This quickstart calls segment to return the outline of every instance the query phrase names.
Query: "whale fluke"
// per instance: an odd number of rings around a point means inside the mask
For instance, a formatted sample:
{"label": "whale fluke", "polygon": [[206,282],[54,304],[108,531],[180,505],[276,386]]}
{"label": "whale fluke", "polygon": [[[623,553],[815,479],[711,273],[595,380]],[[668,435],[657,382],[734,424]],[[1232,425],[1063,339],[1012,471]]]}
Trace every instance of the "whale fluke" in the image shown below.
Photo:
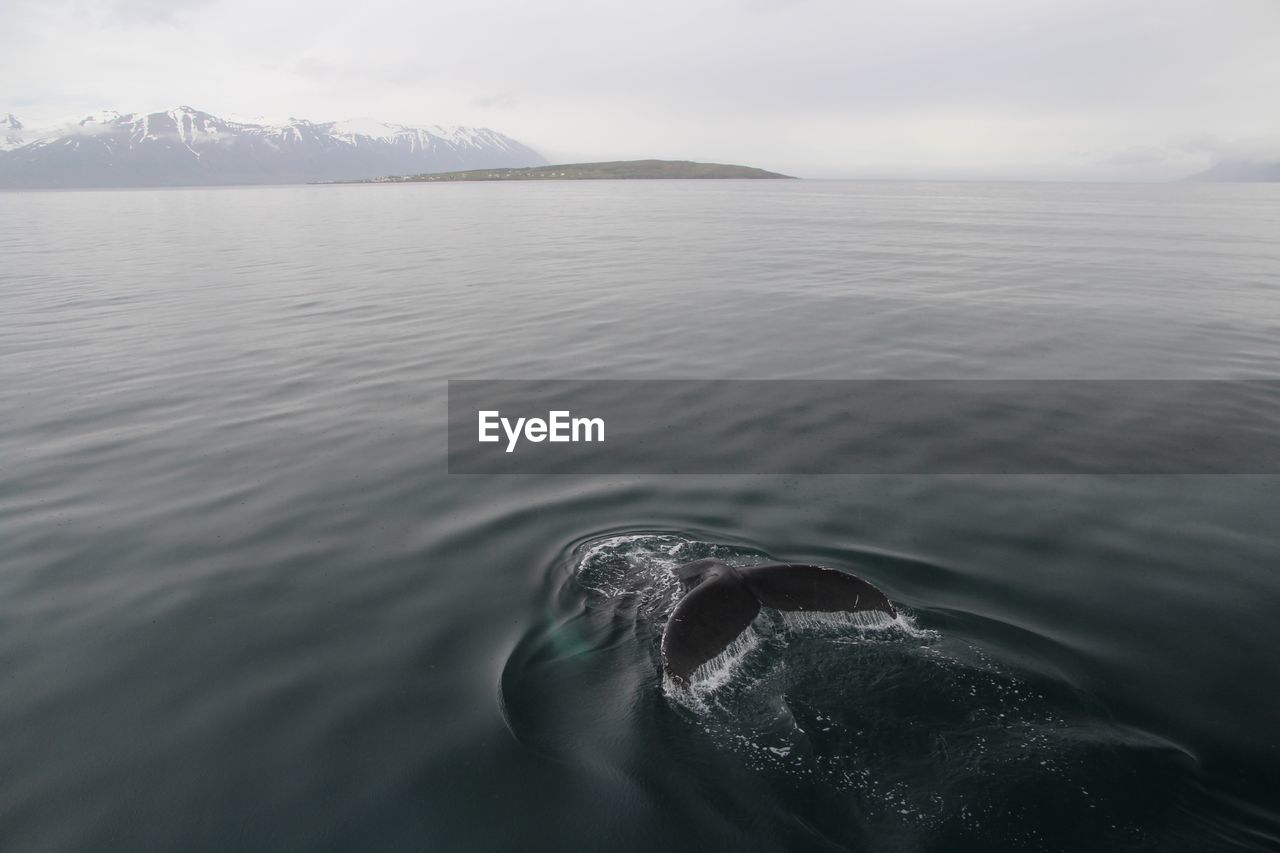
{"label": "whale fluke", "polygon": [[665,669],[676,681],[684,682],[694,669],[724,651],[751,623],[759,612],[761,604],[739,579],[727,573],[702,582],[687,593],[674,610],[665,629],[662,642],[662,653]]}
{"label": "whale fluke", "polygon": [[747,585],[762,605],[779,610],[833,612],[881,611],[893,616],[896,612],[884,593],[864,580],[838,570],[819,566],[798,564],[771,564],[738,570]]}
{"label": "whale fluke", "polygon": [[896,616],[894,607],[880,590],[859,578],[835,569],[805,564],[770,564],[738,569],[713,558],[682,565],[677,572],[687,591],[672,613],[664,632],[661,646],[664,670],[676,683],[686,683],[693,671],[725,650],[754,620],[762,606],[788,611],[843,612],[877,611]]}

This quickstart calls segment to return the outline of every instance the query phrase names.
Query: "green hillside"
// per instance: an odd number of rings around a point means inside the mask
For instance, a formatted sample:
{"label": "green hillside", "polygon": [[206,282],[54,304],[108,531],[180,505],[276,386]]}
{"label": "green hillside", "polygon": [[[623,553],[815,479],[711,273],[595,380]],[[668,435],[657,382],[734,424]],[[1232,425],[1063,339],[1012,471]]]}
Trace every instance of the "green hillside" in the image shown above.
{"label": "green hillside", "polygon": [[377,178],[367,182],[444,182],[477,181],[576,180],[641,179],[783,179],[789,176],[747,166],[686,161],[656,160],[641,160],[567,164],[535,167],[486,169]]}

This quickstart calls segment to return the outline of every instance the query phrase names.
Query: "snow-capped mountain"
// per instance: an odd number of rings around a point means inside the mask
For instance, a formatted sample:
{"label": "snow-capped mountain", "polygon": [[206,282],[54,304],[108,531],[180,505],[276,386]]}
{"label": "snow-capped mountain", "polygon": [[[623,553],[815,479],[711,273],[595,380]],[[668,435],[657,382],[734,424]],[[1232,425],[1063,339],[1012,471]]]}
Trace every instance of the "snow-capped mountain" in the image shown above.
{"label": "snow-capped mountain", "polygon": [[0,152],[6,151],[19,146],[23,144],[24,126],[13,114],[9,113],[0,118],[0,134],[4,138],[0,138]]}
{"label": "snow-capped mountain", "polygon": [[538,153],[511,138],[486,128],[442,127],[413,128],[365,119],[318,123],[294,118],[282,123],[227,120],[186,106],[161,112],[121,114],[109,110],[52,129],[30,130],[12,114],[0,115],[0,187],[104,187],[279,183],[371,178],[380,176],[480,168],[543,165],[547,163]]}
{"label": "snow-capped mountain", "polygon": [[1280,160],[1270,161],[1261,161],[1237,159],[1226,159],[1208,169],[1188,177],[1187,181],[1212,182],[1280,182]]}

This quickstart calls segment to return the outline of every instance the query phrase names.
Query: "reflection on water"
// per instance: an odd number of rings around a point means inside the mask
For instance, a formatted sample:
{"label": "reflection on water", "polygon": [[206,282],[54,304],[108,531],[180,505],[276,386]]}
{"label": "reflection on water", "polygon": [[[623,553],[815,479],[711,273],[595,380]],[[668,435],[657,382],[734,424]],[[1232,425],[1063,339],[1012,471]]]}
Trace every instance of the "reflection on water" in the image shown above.
{"label": "reflection on water", "polygon": [[[1275,477],[785,476],[450,477],[444,473],[446,378],[1275,378],[1280,336],[1274,289],[1280,267],[1280,187],[660,182],[654,183],[281,188],[0,194],[0,673],[0,845],[7,849],[322,849],[1163,850],[1274,849],[1280,845],[1280,752],[1273,715],[1280,702],[1278,488]],[[768,613],[690,698],[665,689],[657,661],[661,628],[678,591],[669,568],[698,556],[816,563],[846,568],[880,586],[905,614],[891,625],[803,624]],[[787,452],[786,413],[760,412],[781,430],[760,456]]]}

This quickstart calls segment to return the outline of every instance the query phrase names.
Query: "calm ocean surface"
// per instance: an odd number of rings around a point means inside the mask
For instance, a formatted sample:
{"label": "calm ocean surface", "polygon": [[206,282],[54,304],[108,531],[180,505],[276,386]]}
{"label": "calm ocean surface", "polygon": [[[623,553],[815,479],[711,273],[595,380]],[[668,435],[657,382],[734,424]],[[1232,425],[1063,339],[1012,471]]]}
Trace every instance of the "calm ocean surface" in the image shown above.
{"label": "calm ocean surface", "polygon": [[[1278,476],[767,476],[451,477],[445,473],[445,380],[471,378],[943,378],[1191,379],[1280,378],[1280,186],[675,181],[254,188],[0,194],[0,850],[1216,851],[1280,849],[1280,484]],[[907,615],[888,629],[761,618],[748,649],[693,698],[670,695],[659,676],[658,639],[674,596],[671,566],[701,556],[838,565],[880,585]]]}

